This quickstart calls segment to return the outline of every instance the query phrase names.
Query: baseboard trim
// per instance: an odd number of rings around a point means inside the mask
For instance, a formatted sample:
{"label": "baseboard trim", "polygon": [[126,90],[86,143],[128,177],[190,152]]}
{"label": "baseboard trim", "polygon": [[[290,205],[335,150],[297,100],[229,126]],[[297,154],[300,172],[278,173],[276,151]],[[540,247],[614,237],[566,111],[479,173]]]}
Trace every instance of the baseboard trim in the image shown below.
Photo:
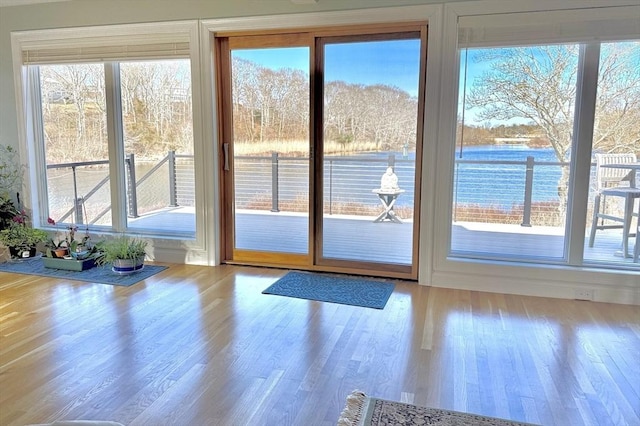
{"label": "baseboard trim", "polygon": [[634,305],[640,305],[640,286],[632,287],[612,285],[585,284],[571,283],[566,281],[543,279],[535,279],[489,275],[470,274],[449,272],[434,272],[430,283],[425,284],[436,287],[508,294],[569,299],[589,300],[597,302],[601,302]]}

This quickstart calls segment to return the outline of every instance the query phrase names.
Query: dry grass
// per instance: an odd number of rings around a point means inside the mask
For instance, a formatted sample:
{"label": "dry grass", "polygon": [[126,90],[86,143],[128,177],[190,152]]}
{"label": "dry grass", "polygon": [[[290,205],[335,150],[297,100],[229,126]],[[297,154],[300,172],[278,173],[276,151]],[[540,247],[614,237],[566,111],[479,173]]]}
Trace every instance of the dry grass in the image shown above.
{"label": "dry grass", "polygon": [[[329,210],[329,205],[325,203],[323,210],[325,214],[335,214],[374,217],[378,216],[382,211],[382,207],[380,206],[351,202],[333,202],[331,205],[331,210]],[[309,201],[307,196],[300,194],[293,200],[280,200],[278,205],[279,211],[304,213],[308,212]],[[244,207],[251,210],[271,211],[272,206],[272,199],[267,195],[258,195]],[[402,219],[411,219],[413,216],[413,208],[405,206],[394,207],[395,214]]]}
{"label": "dry grass", "polygon": [[[521,224],[523,221],[523,205],[513,205],[510,209],[505,209],[499,206],[471,204],[458,204],[454,209],[454,220],[462,222],[472,222],[506,224]],[[532,204],[530,222],[534,226],[564,226],[564,217],[560,215],[559,206],[559,202],[537,202]]]}
{"label": "dry grass", "polygon": [[[523,224],[523,205],[513,205],[509,210],[498,206],[488,206],[473,204],[458,204],[455,213],[455,220],[462,222],[471,222],[505,224]],[[560,215],[558,202],[539,202],[532,204],[530,221],[532,226],[564,226],[564,216]],[[349,215],[371,217],[375,217],[382,212],[382,207],[378,205],[371,205],[353,202],[332,202],[330,211],[328,203],[324,205],[324,214]],[[304,194],[299,194],[295,200],[280,200],[278,207],[280,211],[304,213],[308,212],[308,197]],[[268,195],[264,194],[257,196],[243,208],[257,210],[270,211],[272,207],[272,198]],[[409,219],[413,217],[413,208],[409,206],[396,206],[393,211],[402,219]]]}
{"label": "dry grass", "polygon": [[[234,142],[234,156],[250,156],[269,155],[273,152],[295,157],[309,157],[309,141],[303,140],[291,140],[289,141],[242,142]],[[361,152],[371,152],[379,150],[374,142],[352,142],[343,144],[332,141],[326,141],[324,144],[324,154],[353,154]]]}

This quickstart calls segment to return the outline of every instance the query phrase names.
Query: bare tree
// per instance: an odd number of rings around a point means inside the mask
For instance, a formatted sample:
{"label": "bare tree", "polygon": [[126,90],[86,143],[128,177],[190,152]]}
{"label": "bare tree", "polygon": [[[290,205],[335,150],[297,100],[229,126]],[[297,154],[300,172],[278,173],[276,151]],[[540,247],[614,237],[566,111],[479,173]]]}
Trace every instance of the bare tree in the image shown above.
{"label": "bare tree", "polygon": [[[477,117],[482,120],[509,120],[515,118],[529,119],[543,129],[559,160],[565,160],[570,149],[576,86],[578,48],[574,45],[552,45],[532,48],[526,47],[484,50],[478,57],[480,62],[490,61],[491,68],[475,81],[467,102],[469,108],[476,107],[481,110]],[[637,150],[639,134],[637,120],[640,109],[640,43],[627,43],[605,44],[602,49],[598,85],[596,120],[594,128],[594,150],[621,151]]]}
{"label": "bare tree", "polygon": [[121,64],[120,73],[121,77],[122,109],[125,127],[125,148],[138,152],[163,153],[170,149],[182,149],[182,152],[192,152],[192,127],[191,90],[188,61],[155,61]]}
{"label": "bare tree", "polygon": [[594,148],[604,152],[635,152],[640,155],[640,101],[640,42],[629,43],[603,44],[601,57],[605,58],[600,65],[594,131]]}
{"label": "bare tree", "polygon": [[[482,50],[478,57],[479,62],[489,62],[490,68],[474,81],[472,89],[466,100],[468,108],[479,108],[478,119],[503,121],[519,118],[527,119],[542,129],[559,161],[567,161],[571,147],[579,50],[577,45],[547,45],[549,46],[503,48]],[[596,120],[594,128],[593,149],[607,152],[638,151],[640,102],[640,43],[603,44],[599,70]],[[561,211],[564,212],[567,190],[568,170],[564,169],[558,189],[561,201]]]}
{"label": "bare tree", "polygon": [[80,161],[92,158],[99,158],[104,152],[106,141],[104,106],[104,90],[102,65],[97,64],[75,64],[65,65],[42,66],[40,70],[41,74],[41,87],[44,107],[43,111],[45,126],[45,139],[47,147],[47,157],[51,160],[71,160]]}
{"label": "bare tree", "polygon": [[[309,75],[303,71],[290,69],[270,69],[245,59],[233,58],[232,82],[234,137],[236,141],[251,142],[297,140],[307,140],[309,131]],[[346,149],[350,143],[374,143],[377,148],[383,150],[400,150],[408,143],[415,141],[417,122],[417,99],[402,89],[387,85],[368,85],[348,83],[341,81],[329,81],[324,86],[324,119],[325,141],[339,143]]]}

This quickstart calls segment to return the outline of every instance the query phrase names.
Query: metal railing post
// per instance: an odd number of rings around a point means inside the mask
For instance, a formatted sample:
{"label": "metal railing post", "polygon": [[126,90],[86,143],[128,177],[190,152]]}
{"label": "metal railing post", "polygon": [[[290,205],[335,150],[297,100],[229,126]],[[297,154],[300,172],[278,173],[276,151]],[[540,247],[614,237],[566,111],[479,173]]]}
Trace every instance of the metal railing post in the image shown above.
{"label": "metal railing post", "polygon": [[394,170],[395,173],[395,154],[389,154],[388,159],[388,167],[392,167]]}
{"label": "metal railing post", "polygon": [[534,156],[527,156],[526,164],[525,181],[524,205],[523,210],[523,221],[520,225],[526,227],[531,227],[531,222],[530,224],[531,216],[532,188],[533,184],[534,162]]}
{"label": "metal railing post", "polygon": [[332,182],[333,172],[333,159],[330,159],[329,162],[329,215],[333,214],[332,213],[332,186],[333,180]]}
{"label": "metal railing post", "polygon": [[177,207],[177,197],[176,174],[176,168],[175,151],[171,150],[168,154],[169,179],[169,194],[170,198],[169,203],[170,207]]}
{"label": "metal railing post", "polygon": [[83,219],[84,221],[83,214],[83,208],[84,198],[82,197],[76,197],[74,202],[75,208],[75,223],[78,224],[84,224]]}
{"label": "metal railing post", "polygon": [[279,212],[279,203],[278,172],[278,152],[272,152],[272,158],[271,156],[272,162],[272,207],[271,212]]}
{"label": "metal railing post", "polygon": [[137,190],[136,186],[135,163],[135,157],[133,153],[132,153],[127,156],[126,162],[128,166],[128,174],[127,172],[128,180],[127,184],[128,186],[128,217],[133,218],[138,217],[137,208]]}
{"label": "metal railing post", "polygon": [[78,205],[77,200],[79,199],[78,195],[77,184],[77,180],[76,167],[75,165],[70,168],[72,168],[73,182],[74,200],[74,204],[75,210],[74,214],[75,218],[75,223],[80,224],[82,223],[81,218],[82,220],[82,213],[81,209],[78,208]]}

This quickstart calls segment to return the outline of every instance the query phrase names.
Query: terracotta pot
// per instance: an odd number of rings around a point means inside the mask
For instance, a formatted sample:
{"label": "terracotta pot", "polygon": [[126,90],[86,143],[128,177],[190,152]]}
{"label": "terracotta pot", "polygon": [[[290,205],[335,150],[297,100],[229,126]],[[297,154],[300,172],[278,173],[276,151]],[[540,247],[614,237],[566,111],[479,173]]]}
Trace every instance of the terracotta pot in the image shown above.
{"label": "terracotta pot", "polygon": [[67,255],[68,255],[69,251],[69,249],[65,247],[58,247],[60,248],[52,249],[51,250],[51,251],[54,257],[57,258],[62,258]]}

